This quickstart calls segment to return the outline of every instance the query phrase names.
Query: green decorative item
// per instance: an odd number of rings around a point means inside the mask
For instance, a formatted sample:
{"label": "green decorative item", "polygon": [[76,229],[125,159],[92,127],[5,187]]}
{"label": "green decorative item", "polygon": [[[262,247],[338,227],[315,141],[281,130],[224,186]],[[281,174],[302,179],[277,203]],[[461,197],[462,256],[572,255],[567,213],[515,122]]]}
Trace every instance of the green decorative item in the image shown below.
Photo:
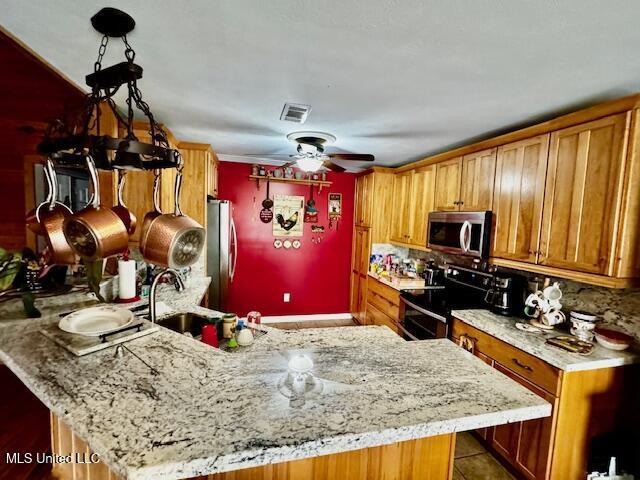
{"label": "green decorative item", "polygon": [[237,348],[238,346],[237,340],[236,340],[235,336],[234,336],[230,338],[227,345],[230,348]]}
{"label": "green decorative item", "polygon": [[0,291],[6,290],[12,287],[14,281],[22,266],[22,255],[19,253],[10,253],[0,247]]}
{"label": "green decorative item", "polygon": [[100,284],[102,277],[104,259],[94,261],[85,263],[85,267],[87,276],[88,286],[96,296],[100,302],[107,302],[102,296],[100,292]]}
{"label": "green decorative item", "polygon": [[35,297],[32,292],[27,292],[22,294],[23,309],[26,315],[30,318],[37,318],[41,317],[41,313],[35,306]]}

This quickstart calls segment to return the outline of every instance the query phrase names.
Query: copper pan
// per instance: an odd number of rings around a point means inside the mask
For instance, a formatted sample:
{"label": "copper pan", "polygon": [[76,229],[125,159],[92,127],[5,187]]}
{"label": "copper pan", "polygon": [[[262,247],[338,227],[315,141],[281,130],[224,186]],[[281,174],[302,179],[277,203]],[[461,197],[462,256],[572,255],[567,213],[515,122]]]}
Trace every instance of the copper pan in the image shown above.
{"label": "copper pan", "polygon": [[128,247],[129,236],[125,225],[116,213],[110,209],[100,206],[100,188],[96,168],[92,158],[87,155],[87,166],[89,171],[93,193],[92,203],[75,214],[64,222],[64,235],[77,254],[89,261],[106,258],[114,255],[123,253]]}
{"label": "copper pan", "polygon": [[135,231],[137,223],[137,219],[133,213],[127,208],[123,201],[122,197],[126,174],[126,171],[123,170],[118,172],[119,180],[118,178],[117,204],[110,209],[121,219],[124,224],[129,235],[132,235]]}
{"label": "copper pan", "polygon": [[158,203],[160,203],[159,194],[160,170],[155,170],[155,174],[153,186],[153,210],[146,213],[143,219],[142,227],[141,231],[139,249],[142,255],[144,256],[146,248],[146,240],[148,235],[149,227],[153,220],[163,214]]}
{"label": "copper pan", "polygon": [[51,159],[47,159],[45,167],[48,184],[50,189],[48,197],[49,202],[44,202],[39,205],[35,212],[36,220],[41,226],[43,232],[43,236],[47,244],[49,252],[48,257],[49,264],[68,265],[72,265],[76,263],[76,257],[73,250],[66,240],[63,231],[63,225],[67,218],[72,217],[72,212],[67,206],[60,202],[56,201],[57,195],[57,180],[53,163]]}
{"label": "copper pan", "polygon": [[174,214],[163,214],[151,219],[141,241],[144,248],[143,257],[150,263],[161,266],[173,268],[181,268],[189,266],[196,262],[202,251],[205,240],[205,230],[198,222],[183,214],[180,208],[180,192],[182,180],[182,169],[180,164],[178,168],[175,183]]}

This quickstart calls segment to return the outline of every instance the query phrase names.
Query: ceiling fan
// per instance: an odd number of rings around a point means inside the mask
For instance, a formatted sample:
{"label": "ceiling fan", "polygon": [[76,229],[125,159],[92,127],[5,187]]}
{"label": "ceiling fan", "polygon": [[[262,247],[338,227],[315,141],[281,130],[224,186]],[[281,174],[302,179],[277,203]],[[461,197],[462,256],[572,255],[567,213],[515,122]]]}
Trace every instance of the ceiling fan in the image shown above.
{"label": "ceiling fan", "polygon": [[325,153],[325,146],[334,142],[337,138],[330,134],[322,132],[301,131],[291,133],[287,135],[287,139],[297,144],[297,154],[285,155],[255,154],[241,155],[246,156],[289,160],[282,167],[287,167],[295,165],[304,171],[313,172],[323,168],[336,172],[345,172],[345,168],[333,162],[333,160],[342,161],[363,161],[370,162],[375,160],[374,155],[368,154],[334,153]]}

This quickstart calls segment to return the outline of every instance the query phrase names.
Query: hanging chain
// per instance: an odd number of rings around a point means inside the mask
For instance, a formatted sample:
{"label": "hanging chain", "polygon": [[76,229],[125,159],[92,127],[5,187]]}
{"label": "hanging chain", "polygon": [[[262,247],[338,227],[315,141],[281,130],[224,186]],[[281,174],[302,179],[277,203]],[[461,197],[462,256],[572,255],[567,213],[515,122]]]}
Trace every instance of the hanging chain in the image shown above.
{"label": "hanging chain", "polygon": [[102,38],[100,46],[99,45],[98,57],[95,63],[94,64],[94,72],[97,72],[101,70],[102,62],[104,54],[105,54],[109,39],[110,38],[106,35],[105,34]]}
{"label": "hanging chain", "polygon": [[128,62],[132,63],[134,61],[135,57],[135,52],[132,48],[128,42],[126,35],[124,35],[121,37],[125,47],[125,57],[127,58]]}

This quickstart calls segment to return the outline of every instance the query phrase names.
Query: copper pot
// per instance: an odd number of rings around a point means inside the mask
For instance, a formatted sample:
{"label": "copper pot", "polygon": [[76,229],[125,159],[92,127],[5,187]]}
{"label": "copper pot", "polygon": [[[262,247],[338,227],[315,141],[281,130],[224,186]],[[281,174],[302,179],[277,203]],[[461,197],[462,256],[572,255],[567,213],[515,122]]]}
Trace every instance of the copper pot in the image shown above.
{"label": "copper pot", "polygon": [[173,268],[181,268],[189,266],[196,262],[203,248],[205,240],[205,230],[198,222],[183,214],[180,208],[180,192],[182,180],[182,169],[179,165],[176,176],[175,183],[174,214],[159,214],[151,219],[143,233],[141,240],[141,250],[145,259],[150,263],[161,266]]}
{"label": "copper pot", "polygon": [[154,219],[163,214],[159,206],[160,201],[159,196],[160,170],[155,170],[155,174],[153,188],[153,204],[154,210],[147,212],[143,219],[142,228],[140,238],[139,249],[144,258],[147,234],[150,225]]}
{"label": "copper pot", "polygon": [[43,202],[35,209],[35,217],[42,230],[42,234],[48,246],[48,263],[62,265],[72,265],[76,263],[76,257],[73,250],[67,241],[64,234],[63,229],[64,222],[73,215],[72,211],[64,204],[56,201],[57,195],[57,180],[53,163],[51,159],[47,159],[45,167],[45,173],[47,180],[49,189],[47,201]]}
{"label": "copper pot", "polygon": [[64,221],[64,235],[77,254],[89,261],[105,258],[114,255],[123,253],[128,247],[129,236],[125,225],[118,215],[110,209],[100,206],[100,196],[99,183],[96,168],[92,158],[87,155],[87,164],[93,190],[93,196],[91,204]]}
{"label": "copper pot", "polygon": [[110,209],[121,219],[129,235],[132,235],[135,231],[137,224],[137,219],[133,213],[127,208],[123,201],[122,196],[125,181],[126,171],[120,171],[119,174],[117,196],[117,204]]}

